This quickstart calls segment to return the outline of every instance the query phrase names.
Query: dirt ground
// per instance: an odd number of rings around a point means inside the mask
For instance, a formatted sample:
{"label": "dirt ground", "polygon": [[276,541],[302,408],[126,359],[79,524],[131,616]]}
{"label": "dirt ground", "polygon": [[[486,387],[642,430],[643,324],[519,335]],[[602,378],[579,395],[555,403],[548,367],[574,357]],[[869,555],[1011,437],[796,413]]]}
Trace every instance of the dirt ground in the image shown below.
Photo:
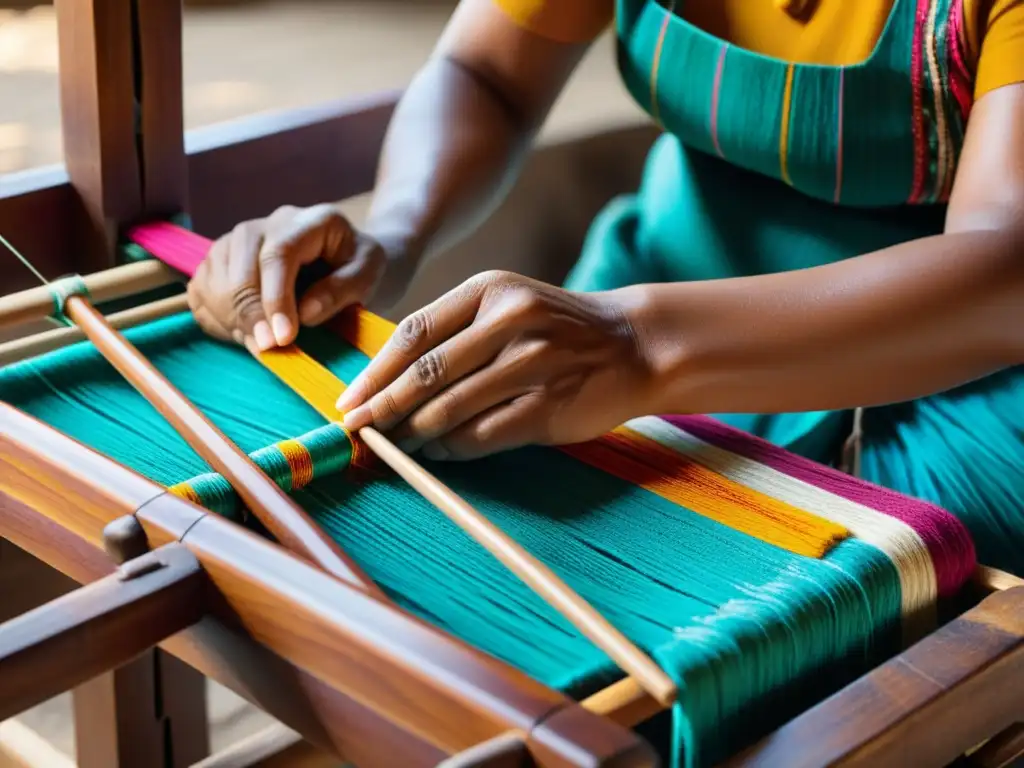
{"label": "dirt ground", "polygon": [[[340,97],[402,87],[428,55],[454,4],[453,0],[290,0],[258,3],[204,3],[186,10],[184,40],[186,128],[196,128],[258,112],[302,106]],[[0,0],[0,175],[58,162],[62,159],[57,77],[58,63],[54,9],[47,5],[12,8]],[[595,46],[558,105],[544,134],[547,140],[597,131],[600,127],[638,122],[639,113],[616,80],[611,43],[607,38]],[[7,738],[24,742],[26,726],[58,750],[46,762],[57,768],[62,756],[74,755],[69,696],[63,696],[23,715],[17,722],[0,723],[0,744]],[[210,686],[213,746],[217,750],[267,725],[270,719],[219,686]]]}

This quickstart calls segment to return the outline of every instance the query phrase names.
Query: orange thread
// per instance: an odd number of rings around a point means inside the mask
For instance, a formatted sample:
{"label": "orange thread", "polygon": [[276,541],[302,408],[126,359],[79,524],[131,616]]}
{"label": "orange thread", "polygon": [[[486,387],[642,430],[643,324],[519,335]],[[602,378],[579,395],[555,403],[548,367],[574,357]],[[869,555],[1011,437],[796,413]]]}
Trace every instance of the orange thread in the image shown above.
{"label": "orange thread", "polygon": [[292,490],[299,490],[309,484],[313,480],[314,471],[312,457],[306,447],[296,440],[290,439],[278,443],[277,447],[285,457],[291,472]]}
{"label": "orange thread", "polygon": [[203,506],[202,500],[188,482],[183,482],[167,488],[171,493],[198,506]]}
{"label": "orange thread", "polygon": [[626,427],[621,427],[599,439],[562,448],[566,453],[596,468],[639,486],[663,498],[731,528],[795,554],[821,559],[836,543],[850,536],[846,528],[739,484]]}

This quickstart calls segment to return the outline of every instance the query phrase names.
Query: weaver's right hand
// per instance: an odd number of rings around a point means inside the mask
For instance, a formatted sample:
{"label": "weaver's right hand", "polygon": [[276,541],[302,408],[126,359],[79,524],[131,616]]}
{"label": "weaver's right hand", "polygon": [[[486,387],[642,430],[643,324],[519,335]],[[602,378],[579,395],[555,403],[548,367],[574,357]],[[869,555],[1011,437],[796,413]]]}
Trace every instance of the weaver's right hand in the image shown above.
{"label": "weaver's right hand", "polygon": [[[369,301],[385,272],[386,255],[378,242],[355,229],[335,205],[324,204],[308,208],[282,207],[268,217],[244,222],[215,243],[188,286],[188,303],[198,323],[209,334],[224,339],[232,339],[260,351],[293,342],[301,325],[320,324],[350,305]],[[296,302],[296,281],[301,267],[323,259],[334,271],[314,285]]]}

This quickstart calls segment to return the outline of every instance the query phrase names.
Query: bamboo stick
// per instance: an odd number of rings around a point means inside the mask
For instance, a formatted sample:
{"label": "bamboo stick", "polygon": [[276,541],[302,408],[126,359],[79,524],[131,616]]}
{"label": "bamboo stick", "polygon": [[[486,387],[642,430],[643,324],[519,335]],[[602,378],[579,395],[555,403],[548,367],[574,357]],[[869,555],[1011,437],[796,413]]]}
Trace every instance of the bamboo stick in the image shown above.
{"label": "bamboo stick", "polygon": [[661,705],[668,706],[675,700],[677,689],[675,683],[644,653],[550,570],[444,484],[373,428],[363,427],[358,434],[368,447],[425,498],[437,507],[557,610],[583,634],[606,653]]}
{"label": "bamboo stick", "polygon": [[[87,338],[78,326],[70,326],[46,331],[0,344],[0,367],[77,343]],[[142,305],[107,316],[106,321],[115,329],[127,329],[153,320],[188,311],[187,297],[182,294]]]}
{"label": "bamboo stick", "polygon": [[[158,260],[138,262],[101,271],[82,278],[93,302],[100,303],[121,298],[168,285],[182,279],[182,275]],[[53,314],[54,306],[51,288],[47,284],[0,298],[0,328],[12,326],[43,319]]]}

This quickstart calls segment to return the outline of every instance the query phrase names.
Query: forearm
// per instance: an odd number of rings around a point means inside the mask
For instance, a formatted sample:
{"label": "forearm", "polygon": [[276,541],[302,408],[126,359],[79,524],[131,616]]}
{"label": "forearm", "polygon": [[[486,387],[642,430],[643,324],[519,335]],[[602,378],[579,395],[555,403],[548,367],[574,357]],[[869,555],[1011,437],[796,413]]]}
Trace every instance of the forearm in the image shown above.
{"label": "forearm", "polygon": [[781,412],[844,408],[903,401],[931,394],[1024,362],[1024,240],[1019,230],[949,234],[917,241],[824,267],[759,277],[624,289],[621,297],[636,320],[639,336],[647,347],[658,384],[657,408],[666,411],[735,412]]}
{"label": "forearm", "polygon": [[520,117],[482,79],[447,58],[436,58],[416,76],[397,108],[385,142],[377,185],[365,229],[383,244],[390,255],[400,262],[394,268],[411,272],[422,258],[452,245],[478,225],[501,199],[531,141],[535,127]]}

